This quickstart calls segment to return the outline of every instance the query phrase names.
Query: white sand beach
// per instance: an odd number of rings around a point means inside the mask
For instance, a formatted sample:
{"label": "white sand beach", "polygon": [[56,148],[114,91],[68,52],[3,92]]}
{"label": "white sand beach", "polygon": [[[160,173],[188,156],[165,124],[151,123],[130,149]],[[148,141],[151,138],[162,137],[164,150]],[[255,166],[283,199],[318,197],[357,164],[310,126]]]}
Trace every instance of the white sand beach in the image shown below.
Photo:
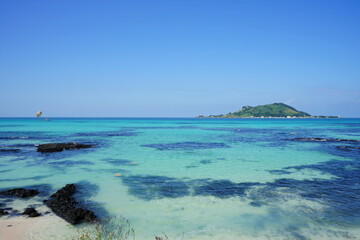
{"label": "white sand beach", "polygon": [[30,218],[22,216],[4,217],[0,218],[0,240],[29,240],[62,239],[76,239],[77,233],[77,228],[73,227],[62,219],[52,214],[47,215],[34,218]]}
{"label": "white sand beach", "polygon": [[0,221],[0,239],[13,240],[25,240],[27,235],[27,231],[38,221],[41,219],[39,218],[27,218],[20,216],[19,217],[1,218]]}

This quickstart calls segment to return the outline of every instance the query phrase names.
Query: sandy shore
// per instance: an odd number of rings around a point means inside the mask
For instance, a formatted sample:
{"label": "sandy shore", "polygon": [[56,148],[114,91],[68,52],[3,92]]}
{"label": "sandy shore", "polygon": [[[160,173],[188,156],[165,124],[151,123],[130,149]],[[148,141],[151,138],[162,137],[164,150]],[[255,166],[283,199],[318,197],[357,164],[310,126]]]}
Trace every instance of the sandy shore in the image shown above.
{"label": "sandy shore", "polygon": [[27,235],[27,231],[29,231],[35,223],[41,219],[39,218],[27,218],[20,216],[19,217],[1,218],[0,221],[0,239],[7,240],[25,240]]}
{"label": "sandy shore", "polygon": [[0,219],[0,240],[48,240],[69,239],[73,239],[77,234],[77,228],[75,228],[66,222],[62,219],[52,214],[47,215],[34,218],[30,218],[22,216],[2,217]]}
{"label": "sandy shore", "polygon": [[[11,199],[14,201],[8,202],[3,207],[9,208],[9,215],[0,217],[0,240],[52,240],[73,239],[77,232],[77,228],[76,228],[51,212],[49,208],[42,203],[42,197],[34,197],[30,199]],[[41,215],[41,216],[33,218],[28,217],[20,214],[28,207],[34,207]]]}

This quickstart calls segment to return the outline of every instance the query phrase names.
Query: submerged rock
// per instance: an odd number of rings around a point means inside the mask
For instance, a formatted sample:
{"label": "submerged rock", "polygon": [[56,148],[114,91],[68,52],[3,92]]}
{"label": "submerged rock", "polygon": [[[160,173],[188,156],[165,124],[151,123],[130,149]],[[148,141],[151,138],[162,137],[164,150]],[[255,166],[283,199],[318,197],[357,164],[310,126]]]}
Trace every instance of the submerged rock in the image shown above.
{"label": "submerged rock", "polygon": [[20,149],[0,149],[0,152],[11,152],[15,153],[20,152]]}
{"label": "submerged rock", "polygon": [[36,195],[40,192],[38,190],[32,189],[16,188],[14,189],[7,190],[3,191],[0,191],[0,195],[7,196],[13,196],[23,198],[31,197]]}
{"label": "submerged rock", "polygon": [[211,143],[203,142],[180,142],[176,143],[172,143],[156,144],[148,144],[142,145],[140,146],[154,148],[158,150],[189,150],[204,149],[223,148],[230,148],[230,146],[229,146],[224,143],[219,143],[209,142]]}
{"label": "submerged rock", "polygon": [[256,207],[260,207],[263,205],[259,202],[257,202],[253,201],[249,203],[251,206]]}
{"label": "submerged rock", "polygon": [[348,139],[341,139],[325,138],[293,138],[295,139],[291,139],[289,140],[299,141],[303,141],[320,142],[360,142],[360,140]]}
{"label": "submerged rock", "polygon": [[0,209],[0,217],[3,216],[10,214],[4,209]]}
{"label": "submerged rock", "polygon": [[78,149],[89,148],[93,147],[93,145],[86,144],[82,144],[74,142],[75,143],[57,143],[41,144],[37,146],[37,151],[45,153],[46,152],[60,152],[64,150],[74,150]]}
{"label": "submerged rock", "polygon": [[22,214],[25,215],[27,215],[29,217],[37,217],[41,215],[33,208],[26,208]]}
{"label": "submerged rock", "polygon": [[78,204],[72,196],[75,192],[75,184],[68,184],[62,188],[52,195],[51,195],[49,200],[45,200],[44,202],[54,213],[68,222],[72,224],[77,224],[83,222],[93,222],[96,218],[95,214],[91,211],[78,207]]}
{"label": "submerged rock", "polygon": [[348,151],[355,150],[360,150],[360,147],[348,146],[338,146],[335,148],[342,150]]}

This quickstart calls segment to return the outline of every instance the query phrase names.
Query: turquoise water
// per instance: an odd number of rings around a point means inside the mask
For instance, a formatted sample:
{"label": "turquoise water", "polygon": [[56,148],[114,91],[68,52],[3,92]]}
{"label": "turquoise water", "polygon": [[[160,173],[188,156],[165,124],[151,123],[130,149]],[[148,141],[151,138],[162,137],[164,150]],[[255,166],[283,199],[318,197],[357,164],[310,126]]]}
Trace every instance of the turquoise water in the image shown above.
{"label": "turquoise water", "polygon": [[[359,239],[360,210],[360,142],[323,142],[297,141],[293,138],[307,137],[335,138],[360,140],[360,119],[137,119],[125,118],[119,119],[55,118],[48,122],[38,119],[2,118],[0,122],[0,149],[19,149],[18,152],[0,152],[0,189],[35,185],[44,192],[51,193],[68,183],[77,183],[79,187],[78,200],[84,205],[94,210],[98,216],[123,216],[130,221],[136,232],[136,239],[151,239],[165,232],[167,236],[188,239]],[[34,145],[48,142],[77,142],[94,144],[95,148],[55,153],[38,153]],[[52,239],[63,239],[54,233]],[[338,148],[344,145],[351,148]],[[72,228],[68,226],[67,231],[71,232]],[[39,201],[45,198],[37,197]]]}

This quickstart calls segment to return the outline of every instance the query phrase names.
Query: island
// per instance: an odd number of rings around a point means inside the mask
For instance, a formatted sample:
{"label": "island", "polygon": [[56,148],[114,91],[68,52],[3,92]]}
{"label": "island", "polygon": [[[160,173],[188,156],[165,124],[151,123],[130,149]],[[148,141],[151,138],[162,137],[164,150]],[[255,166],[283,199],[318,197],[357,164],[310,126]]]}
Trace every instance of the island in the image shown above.
{"label": "island", "polygon": [[231,112],[227,114],[213,115],[206,116],[200,115],[196,118],[340,118],[337,116],[313,116],[303,111],[299,111],[293,107],[283,103],[272,103],[274,104],[259,105],[255,107],[247,106],[242,107],[241,109],[235,112]]}

